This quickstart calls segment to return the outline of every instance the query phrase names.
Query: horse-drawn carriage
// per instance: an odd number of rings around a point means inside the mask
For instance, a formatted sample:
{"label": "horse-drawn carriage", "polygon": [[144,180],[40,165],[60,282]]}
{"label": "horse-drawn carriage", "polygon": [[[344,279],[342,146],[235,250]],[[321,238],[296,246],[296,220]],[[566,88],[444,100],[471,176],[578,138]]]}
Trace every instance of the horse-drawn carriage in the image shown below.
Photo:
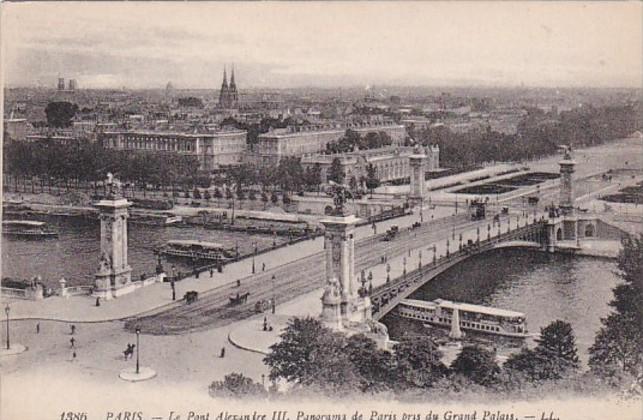
{"label": "horse-drawn carriage", "polygon": [[249,295],[250,295],[249,291],[244,293],[236,293],[236,295],[231,295],[229,298],[229,303],[232,307],[233,306],[248,302],[247,301]]}
{"label": "horse-drawn carriage", "polygon": [[196,291],[189,291],[184,294],[184,299],[188,305],[194,302],[198,299],[198,292]]}
{"label": "horse-drawn carriage", "polygon": [[271,300],[269,299],[264,299],[257,301],[255,304],[255,312],[260,313],[261,313],[271,308],[272,304]]}

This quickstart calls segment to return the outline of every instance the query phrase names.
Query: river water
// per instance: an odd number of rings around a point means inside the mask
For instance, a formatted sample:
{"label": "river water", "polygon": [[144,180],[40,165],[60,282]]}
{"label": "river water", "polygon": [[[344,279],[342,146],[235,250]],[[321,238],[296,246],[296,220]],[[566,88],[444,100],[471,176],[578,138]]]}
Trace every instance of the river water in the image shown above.
{"label": "river water", "polygon": [[[100,239],[100,226],[98,220],[72,217],[40,217],[39,220],[45,221],[59,231],[59,237],[55,239],[28,239],[2,236],[2,277],[10,277],[28,279],[39,274],[48,286],[57,288],[59,279],[64,276],[70,285],[93,284],[93,274],[98,270]],[[248,235],[243,233],[204,229],[200,227],[159,227],[128,223],[129,263],[133,270],[132,275],[136,279],[143,273],[154,273],[156,265],[154,249],[173,239],[196,239],[221,243],[227,247],[233,248],[238,245],[241,254],[251,253],[253,249],[253,242],[257,242],[258,250],[270,247],[273,241],[272,235]],[[190,265],[173,259],[169,264],[175,264],[178,270],[190,270]],[[283,238],[277,237],[277,243],[283,242]]]}
{"label": "river water", "polygon": [[[474,257],[450,269],[426,284],[409,297],[416,299],[431,300],[439,298],[484,305],[519,311],[526,314],[529,332],[535,333],[554,320],[559,319],[569,322],[573,328],[582,361],[587,361],[587,349],[592,345],[596,333],[600,326],[600,318],[606,316],[610,310],[608,303],[612,298],[612,288],[621,281],[615,273],[616,263],[612,260],[556,254],[552,255],[528,250],[505,249],[492,251]],[[388,327],[391,338],[396,339],[409,330],[408,321],[402,321],[388,314],[383,320]],[[416,332],[422,331],[415,324],[411,329]]]}

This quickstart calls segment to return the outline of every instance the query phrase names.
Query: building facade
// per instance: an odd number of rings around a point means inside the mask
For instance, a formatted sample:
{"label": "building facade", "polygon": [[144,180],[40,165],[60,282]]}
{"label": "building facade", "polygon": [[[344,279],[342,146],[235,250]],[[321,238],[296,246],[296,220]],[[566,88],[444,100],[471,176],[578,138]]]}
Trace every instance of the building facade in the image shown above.
{"label": "building facade", "polygon": [[257,164],[266,163],[276,164],[284,157],[300,157],[325,151],[328,143],[337,141],[343,137],[348,129],[355,131],[363,136],[370,132],[384,132],[391,137],[393,146],[402,146],[407,135],[404,126],[387,121],[380,122],[313,125],[293,126],[282,129],[275,129],[258,136],[258,141],[254,148],[253,158]]}
{"label": "building facade", "polygon": [[[334,159],[339,159],[347,183],[353,176],[358,183],[363,178],[367,177],[367,167],[372,164],[375,169],[376,175],[380,182],[389,182],[409,178],[411,173],[410,163],[410,156],[415,153],[413,147],[395,146],[330,155],[322,154],[315,154],[302,157],[301,163],[304,170],[319,165],[321,172],[321,178],[323,182],[327,181],[331,166]],[[422,151],[427,155],[425,166],[427,172],[439,169],[439,147],[436,145],[427,147]]]}
{"label": "building facade", "polygon": [[194,156],[199,160],[201,170],[210,171],[223,167],[238,165],[246,151],[247,132],[243,130],[227,129],[205,133],[184,133],[153,131],[107,131],[99,134],[99,140],[103,147],[118,150],[126,150],[150,152],[173,153]]}

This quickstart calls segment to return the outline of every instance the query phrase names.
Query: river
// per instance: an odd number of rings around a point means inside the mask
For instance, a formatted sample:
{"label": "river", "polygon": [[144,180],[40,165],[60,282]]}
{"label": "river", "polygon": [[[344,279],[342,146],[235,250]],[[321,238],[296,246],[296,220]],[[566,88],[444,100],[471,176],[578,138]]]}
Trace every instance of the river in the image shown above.
{"label": "river", "polygon": [[[612,298],[612,288],[621,281],[615,273],[616,263],[612,260],[556,254],[552,255],[528,250],[494,250],[474,257],[446,271],[409,296],[414,299],[431,300],[439,298],[484,305],[524,312],[527,317],[529,331],[536,333],[543,327],[557,319],[569,322],[573,328],[582,361],[587,361],[587,350],[592,345],[596,333],[600,326],[600,318],[606,316],[610,310],[608,303]],[[388,327],[391,338],[398,339],[410,326],[388,314],[383,320]]]}
{"label": "river", "polygon": [[[98,220],[73,217],[40,217],[39,220],[45,221],[59,231],[59,237],[55,239],[27,239],[2,236],[2,277],[10,277],[28,279],[39,274],[49,287],[57,288],[59,279],[64,276],[70,285],[92,284],[94,274],[98,268],[100,240],[100,228]],[[241,254],[251,253],[255,240],[259,250],[270,247],[273,241],[272,235],[250,235],[242,233],[205,229],[201,227],[159,227],[128,223],[129,263],[133,270],[132,275],[135,279],[143,273],[154,273],[156,265],[155,248],[161,246],[171,239],[196,239],[221,243],[227,247],[233,248],[238,245]],[[175,264],[178,270],[188,270],[191,266],[174,259],[169,264]],[[283,238],[277,237],[277,243],[283,242]]]}

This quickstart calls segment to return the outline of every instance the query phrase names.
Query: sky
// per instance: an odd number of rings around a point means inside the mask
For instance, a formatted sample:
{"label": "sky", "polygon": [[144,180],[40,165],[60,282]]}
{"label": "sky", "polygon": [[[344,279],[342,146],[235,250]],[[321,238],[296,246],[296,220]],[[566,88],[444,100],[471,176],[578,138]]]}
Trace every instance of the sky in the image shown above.
{"label": "sky", "polygon": [[74,78],[84,88],[159,88],[171,81],[176,88],[219,88],[224,65],[234,64],[239,88],[266,87],[393,85],[537,86],[550,87],[641,87],[643,70],[643,4],[639,2],[495,2],[361,2],[293,3],[289,2],[157,3],[3,3],[1,34],[5,86],[55,86],[57,77]]}

